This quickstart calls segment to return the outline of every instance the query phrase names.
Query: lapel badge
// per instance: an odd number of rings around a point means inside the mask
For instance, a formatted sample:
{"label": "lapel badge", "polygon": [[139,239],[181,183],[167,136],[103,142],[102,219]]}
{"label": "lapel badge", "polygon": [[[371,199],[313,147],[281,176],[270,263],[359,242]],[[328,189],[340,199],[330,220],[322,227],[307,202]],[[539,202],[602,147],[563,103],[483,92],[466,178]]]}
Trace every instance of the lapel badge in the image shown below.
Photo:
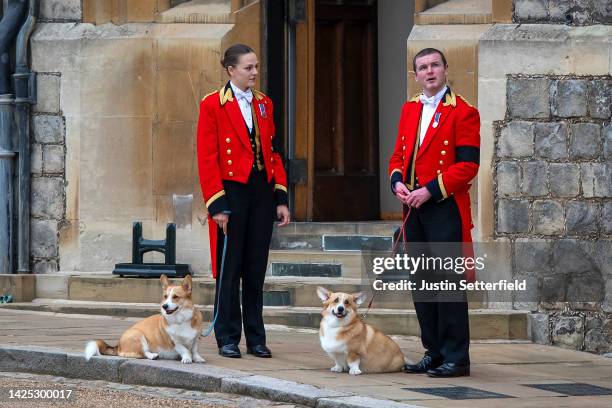
{"label": "lapel badge", "polygon": [[434,118],[434,122],[432,126],[433,128],[437,128],[438,125],[440,120],[441,114],[441,112],[436,112]]}
{"label": "lapel badge", "polygon": [[265,105],[263,103],[259,103],[258,105],[259,107],[260,113],[262,117],[263,118],[267,118],[267,114],[266,112]]}

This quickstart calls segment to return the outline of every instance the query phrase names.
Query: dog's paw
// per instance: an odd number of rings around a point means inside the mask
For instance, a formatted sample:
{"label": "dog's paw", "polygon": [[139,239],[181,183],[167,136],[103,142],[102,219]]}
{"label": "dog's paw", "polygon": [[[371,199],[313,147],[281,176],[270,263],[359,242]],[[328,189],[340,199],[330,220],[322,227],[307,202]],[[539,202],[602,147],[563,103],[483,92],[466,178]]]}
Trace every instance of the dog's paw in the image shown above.
{"label": "dog's paw", "polygon": [[157,360],[159,358],[159,354],[157,353],[145,352],[145,357],[150,360]]}
{"label": "dog's paw", "polygon": [[352,368],[349,370],[349,374],[352,375],[359,375],[363,372],[358,368]]}
{"label": "dog's paw", "polygon": [[191,357],[187,356],[183,356],[181,360],[181,362],[185,364],[189,364],[193,362]]}
{"label": "dog's paw", "polygon": [[333,372],[342,373],[344,371],[342,366],[336,364],[336,365],[331,368],[330,371]]}
{"label": "dog's paw", "polygon": [[196,353],[193,357],[193,361],[196,363],[204,363],[205,361],[205,359],[199,355],[197,354]]}

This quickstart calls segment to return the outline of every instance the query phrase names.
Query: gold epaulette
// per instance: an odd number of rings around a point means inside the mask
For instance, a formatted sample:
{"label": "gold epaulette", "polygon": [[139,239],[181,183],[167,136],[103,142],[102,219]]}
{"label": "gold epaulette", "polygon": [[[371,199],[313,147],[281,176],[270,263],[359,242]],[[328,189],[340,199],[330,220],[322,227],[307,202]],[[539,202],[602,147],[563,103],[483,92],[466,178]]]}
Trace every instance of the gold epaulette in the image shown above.
{"label": "gold epaulette", "polygon": [[408,101],[411,102],[419,102],[419,97],[420,99],[421,92],[420,92],[416,94]]}
{"label": "gold epaulette", "polygon": [[266,96],[263,92],[254,89],[253,92],[254,95],[257,100],[261,100],[265,98]]}
{"label": "gold epaulette", "polygon": [[202,101],[207,98],[207,97],[217,93],[219,91],[214,91],[204,96],[201,100]]}
{"label": "gold epaulette", "polygon": [[457,95],[462,101],[466,103],[469,107],[473,107],[473,105],[472,105],[461,95]]}

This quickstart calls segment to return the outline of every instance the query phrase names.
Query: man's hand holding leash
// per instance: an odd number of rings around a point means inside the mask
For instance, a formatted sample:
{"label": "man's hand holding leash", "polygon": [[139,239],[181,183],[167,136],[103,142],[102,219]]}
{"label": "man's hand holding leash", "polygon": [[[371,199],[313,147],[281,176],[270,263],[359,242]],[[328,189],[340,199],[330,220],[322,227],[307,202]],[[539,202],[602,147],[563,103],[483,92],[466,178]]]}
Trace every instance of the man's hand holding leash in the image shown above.
{"label": "man's hand holding leash", "polygon": [[432,197],[431,193],[429,192],[427,188],[423,187],[420,188],[411,192],[408,189],[402,182],[396,182],[395,187],[396,197],[403,203],[410,207],[418,208]]}

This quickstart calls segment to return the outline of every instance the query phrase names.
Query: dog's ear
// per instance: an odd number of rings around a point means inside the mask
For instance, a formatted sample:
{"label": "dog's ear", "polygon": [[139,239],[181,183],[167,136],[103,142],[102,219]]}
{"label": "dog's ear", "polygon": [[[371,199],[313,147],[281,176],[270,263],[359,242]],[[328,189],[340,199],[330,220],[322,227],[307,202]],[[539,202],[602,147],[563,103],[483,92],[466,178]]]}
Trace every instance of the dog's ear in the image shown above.
{"label": "dog's ear", "polygon": [[183,279],[182,286],[186,292],[191,293],[192,289],[192,279],[191,275],[188,275]]}
{"label": "dog's ear", "polygon": [[352,296],[356,304],[359,305],[363,304],[367,298],[367,294],[364,292],[360,292],[352,294]]}
{"label": "dog's ear", "polygon": [[331,294],[331,292],[325,288],[321,287],[317,287],[317,294],[320,299],[324,302],[328,300]]}
{"label": "dog's ear", "polygon": [[169,282],[167,276],[164,274],[162,274],[160,278],[160,279],[162,286],[163,290],[164,290],[169,286]]}

